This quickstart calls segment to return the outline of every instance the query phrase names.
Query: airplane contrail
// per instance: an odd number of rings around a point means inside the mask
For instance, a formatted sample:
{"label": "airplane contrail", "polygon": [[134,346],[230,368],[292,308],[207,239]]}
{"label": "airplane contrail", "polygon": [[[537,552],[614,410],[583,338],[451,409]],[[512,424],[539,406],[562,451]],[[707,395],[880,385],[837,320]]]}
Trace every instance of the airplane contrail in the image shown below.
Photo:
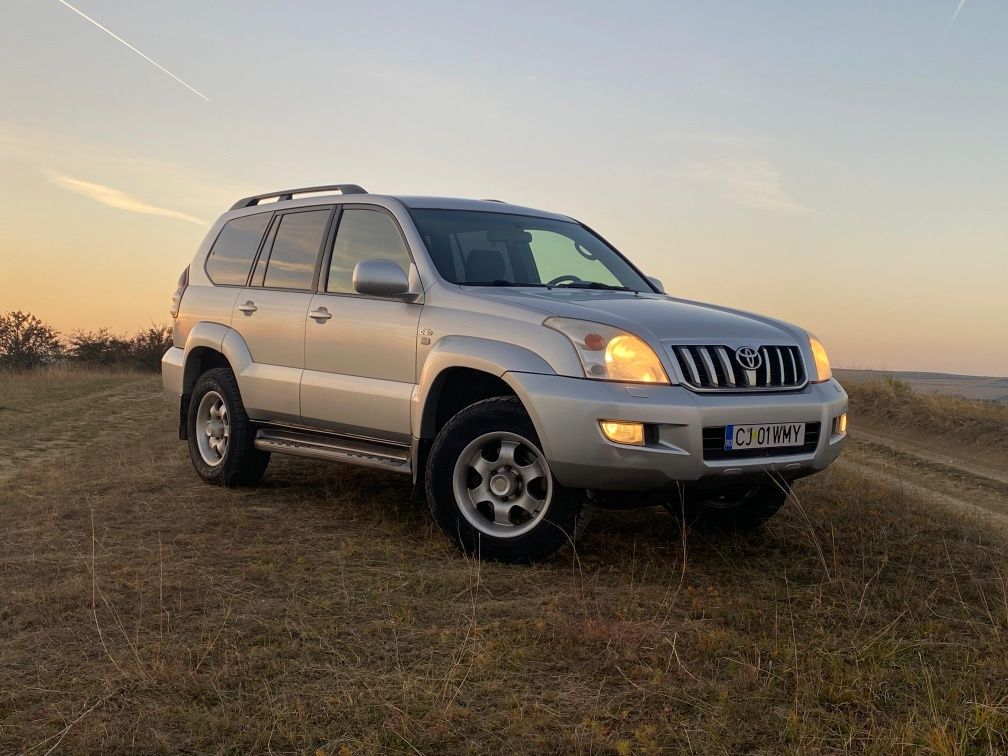
{"label": "airplane contrail", "polygon": [[185,87],[206,101],[209,101],[209,98],[155,61],[107,28],[75,7],[65,0],[57,0],[62,4],[124,45]]}
{"label": "airplane contrail", "polygon": [[950,27],[953,22],[954,23],[965,4],[967,0],[959,0],[958,5],[950,22]]}

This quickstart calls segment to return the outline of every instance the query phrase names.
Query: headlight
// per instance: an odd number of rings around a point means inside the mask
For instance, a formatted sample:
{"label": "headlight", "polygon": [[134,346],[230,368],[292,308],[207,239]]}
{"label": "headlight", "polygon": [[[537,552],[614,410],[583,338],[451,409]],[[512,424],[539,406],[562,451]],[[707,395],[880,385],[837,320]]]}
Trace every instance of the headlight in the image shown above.
{"label": "headlight", "polygon": [[815,337],[809,334],[809,338],[810,346],[815,362],[817,376],[816,381],[821,382],[829,380],[832,376],[830,363],[825,349],[821,342]]}
{"label": "headlight", "polygon": [[586,377],[596,379],[632,382],[669,384],[669,380],[663,366],[652,348],[639,337],[615,327],[575,319],[559,318],[549,318],[543,324],[562,333],[570,339],[579,355]]}

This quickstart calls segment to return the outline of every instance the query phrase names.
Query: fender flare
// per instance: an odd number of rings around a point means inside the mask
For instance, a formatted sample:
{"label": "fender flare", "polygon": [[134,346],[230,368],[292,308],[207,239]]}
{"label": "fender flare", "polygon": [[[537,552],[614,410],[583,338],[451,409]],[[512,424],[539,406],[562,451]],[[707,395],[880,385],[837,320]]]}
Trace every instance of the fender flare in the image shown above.
{"label": "fender flare", "polygon": [[448,370],[455,368],[469,368],[490,374],[501,379],[514,389],[515,380],[510,373],[531,373],[555,375],[553,368],[539,355],[526,348],[505,342],[468,336],[446,336],[436,342],[427,354],[414,389],[411,404],[411,425],[417,438],[428,439],[435,435],[435,409],[441,386]]}
{"label": "fender flare", "polygon": [[200,349],[208,349],[223,355],[241,384],[240,376],[252,363],[252,357],[247,345],[238,332],[228,326],[210,322],[200,322],[191,329],[184,347],[182,393],[186,395],[190,393],[199,375],[198,370],[199,361],[193,353]]}

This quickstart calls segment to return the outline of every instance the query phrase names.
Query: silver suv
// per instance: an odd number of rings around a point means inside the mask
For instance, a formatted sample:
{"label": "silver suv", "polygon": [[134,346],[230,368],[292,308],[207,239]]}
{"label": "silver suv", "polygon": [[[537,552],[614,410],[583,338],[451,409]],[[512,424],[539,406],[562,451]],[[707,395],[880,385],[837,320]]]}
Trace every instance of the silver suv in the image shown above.
{"label": "silver suv", "polygon": [[179,429],[201,478],[231,487],[258,482],[274,452],[369,466],[410,476],[445,534],[465,551],[496,559],[525,561],[544,557],[576,538],[592,506],[664,505],[696,527],[751,529],[766,521],[787,500],[791,481],[823,469],[837,458],[845,442],[848,401],[818,340],[800,328],[762,316],[667,296],[658,280],[646,276],[594,231],[570,217],[494,201],[372,195],[354,184],[281,191],[240,200],[215,223],[184,273],[173,298],[174,345],[163,358],[163,387],[178,407]]}

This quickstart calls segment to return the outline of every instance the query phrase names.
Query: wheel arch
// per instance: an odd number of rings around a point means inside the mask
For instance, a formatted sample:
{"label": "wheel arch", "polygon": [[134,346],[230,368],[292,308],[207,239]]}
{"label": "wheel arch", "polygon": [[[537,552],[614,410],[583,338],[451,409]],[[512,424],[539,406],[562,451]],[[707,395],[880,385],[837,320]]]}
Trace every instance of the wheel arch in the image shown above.
{"label": "wheel arch", "polygon": [[241,374],[252,362],[251,354],[244,340],[235,330],[221,324],[200,322],[191,329],[185,343],[182,376],[181,399],[179,413],[179,438],[185,440],[188,434],[186,422],[192,390],[201,375],[211,369],[221,367],[230,369],[238,381],[240,390]]}
{"label": "wheel arch", "polygon": [[414,395],[412,425],[414,436],[422,441],[432,439],[446,422],[460,410],[478,401],[495,396],[514,396],[521,401],[509,372],[556,374],[542,357],[523,347],[498,341],[471,337],[453,336],[440,339],[427,354]]}

